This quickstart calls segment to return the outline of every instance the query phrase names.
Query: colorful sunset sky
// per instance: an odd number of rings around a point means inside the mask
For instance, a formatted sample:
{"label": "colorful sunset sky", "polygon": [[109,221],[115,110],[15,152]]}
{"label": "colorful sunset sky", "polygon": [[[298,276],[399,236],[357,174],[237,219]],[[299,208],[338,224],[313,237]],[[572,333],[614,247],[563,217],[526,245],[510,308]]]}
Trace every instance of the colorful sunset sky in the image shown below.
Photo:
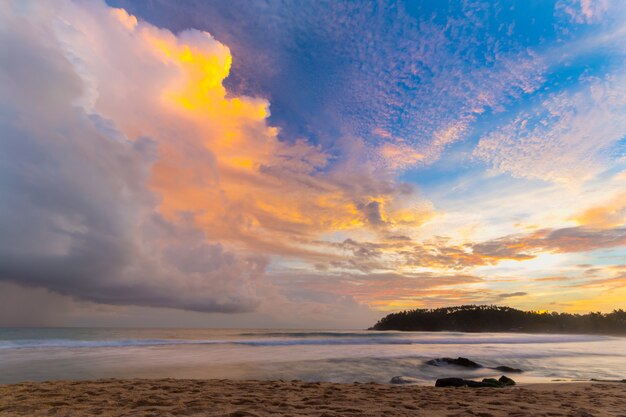
{"label": "colorful sunset sky", "polygon": [[525,309],[575,312],[608,311],[626,306],[626,3],[620,0],[418,1],[372,1],[116,0],[0,1],[0,325],[365,328],[390,311],[468,304],[496,304]]}

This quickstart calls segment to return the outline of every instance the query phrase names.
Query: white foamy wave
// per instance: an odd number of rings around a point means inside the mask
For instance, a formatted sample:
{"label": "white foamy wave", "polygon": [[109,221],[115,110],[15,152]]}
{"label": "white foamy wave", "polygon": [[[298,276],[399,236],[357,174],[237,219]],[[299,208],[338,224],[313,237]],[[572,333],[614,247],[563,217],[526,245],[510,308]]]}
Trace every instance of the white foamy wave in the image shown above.
{"label": "white foamy wave", "polygon": [[[57,348],[110,348],[162,346],[173,345],[221,345],[230,344],[234,345],[257,346],[339,345],[447,345],[516,344],[535,344],[593,342],[611,339],[605,336],[577,335],[544,335],[492,336],[460,337],[456,336],[444,337],[422,336],[401,337],[397,334],[373,334],[369,336],[361,334],[357,335],[351,334],[342,335],[334,334],[330,337],[310,337],[304,338],[298,335],[294,337],[270,337],[249,339],[215,340],[159,339],[90,340],[58,339],[40,339],[8,340],[0,341],[0,349]],[[284,332],[281,336],[289,334]]]}

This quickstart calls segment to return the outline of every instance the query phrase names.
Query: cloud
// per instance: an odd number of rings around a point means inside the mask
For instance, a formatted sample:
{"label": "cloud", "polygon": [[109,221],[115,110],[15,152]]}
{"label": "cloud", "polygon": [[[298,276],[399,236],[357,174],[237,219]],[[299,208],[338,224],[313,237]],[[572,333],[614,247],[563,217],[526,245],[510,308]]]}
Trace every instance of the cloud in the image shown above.
{"label": "cloud", "polygon": [[[329,11],[282,3],[245,4],[209,4],[199,7],[154,1],[154,8],[173,12],[152,20],[175,27],[172,32],[100,2],[14,2],[0,5],[0,196],[0,281],[14,294],[29,290],[39,301],[52,291],[50,305],[62,309],[68,297],[145,311],[173,309],[231,313],[253,312],[285,322],[286,315],[305,323],[371,316],[372,309],[510,298],[530,299],[534,292],[525,288],[505,288],[469,271],[511,260],[525,262],[549,254],[566,254],[621,247],[625,244],[623,191],[613,163],[624,129],[624,77],[612,67],[608,75],[580,77],[578,88],[556,93],[540,90],[550,58],[536,52],[514,33],[514,22],[497,16],[507,11],[496,5],[483,10],[470,1],[437,15],[397,5],[377,9],[337,3]],[[470,162],[463,151],[448,156],[445,151],[479,126],[481,133],[513,103],[526,111],[481,138]],[[486,174],[460,178],[475,185],[471,190],[434,184],[482,164],[523,179],[548,179],[541,190],[532,183]],[[603,10],[585,2],[576,6],[586,24],[596,22]],[[565,190],[575,176],[585,182],[585,206]],[[423,178],[427,192],[449,195],[435,205],[419,194],[417,185]],[[400,175],[406,168],[429,165],[442,157],[441,166]],[[516,101],[531,96],[542,101],[530,110]],[[610,169],[611,185],[599,184],[597,174]],[[586,42],[587,51],[601,40],[602,35]],[[190,24],[216,33],[187,28]]]}
{"label": "cloud", "polygon": [[618,289],[623,289],[626,282],[626,274],[624,273],[618,274],[608,277],[595,278],[587,280],[582,282],[576,283],[571,284],[571,286],[576,288],[597,289],[603,289],[607,290]]}
{"label": "cloud", "polygon": [[592,227],[607,228],[619,226],[626,224],[626,193],[620,193],[601,205],[588,208],[574,218],[579,224],[590,226]]}
{"label": "cloud", "polygon": [[570,227],[558,229],[542,229],[531,233],[507,236],[483,242],[466,245],[464,250],[470,252],[471,256],[464,256],[465,252],[460,255],[441,258],[446,260],[451,259],[450,265],[461,268],[469,266],[494,264],[502,260],[523,260],[532,259],[541,253],[569,253],[593,251],[598,249],[619,247],[626,245],[626,228],[604,229],[596,229],[584,227]]}
{"label": "cloud", "polygon": [[[427,14],[417,15],[401,5],[357,7],[345,5],[324,20],[326,40],[334,52],[353,63],[349,71],[340,74],[342,92],[331,106],[343,121],[342,128],[380,144],[379,155],[382,164],[390,164],[398,168],[429,164],[439,159],[447,147],[467,136],[478,116],[487,110],[497,112],[507,103],[536,90],[543,82],[542,73],[544,65],[538,56],[509,38],[505,49],[500,47],[496,38],[483,29],[491,13],[497,13],[498,7],[484,6],[485,20],[477,23],[472,4],[468,2],[453,10],[441,11],[447,18],[439,19]],[[375,25],[368,22],[374,15]],[[378,139],[372,138],[371,131]]]}
{"label": "cloud", "polygon": [[[379,251],[383,248],[393,252],[398,256],[392,261],[397,265],[399,261],[404,265],[445,270],[457,270],[497,264],[505,260],[523,261],[534,259],[540,254],[551,253],[573,253],[586,252],[600,249],[626,246],[626,228],[619,228],[597,229],[581,226],[556,229],[542,229],[529,233],[510,235],[480,242],[452,243],[449,239],[441,238],[419,243],[405,242],[396,245],[365,243],[357,244],[351,241],[348,246],[352,249],[357,259],[361,253],[375,253],[380,258]],[[384,264],[379,259],[379,264]]]}
{"label": "cloud", "polygon": [[[626,11],[622,3],[608,0],[564,0],[556,3],[556,17],[568,16],[568,24],[557,23],[556,29],[562,43],[544,47],[540,54],[546,66],[545,77],[552,80],[530,100],[518,109],[514,109],[508,122],[497,124],[488,134],[483,134],[473,153],[474,158],[484,162],[497,173],[509,174],[517,178],[547,181],[567,186],[580,186],[584,183],[598,179],[599,175],[607,172],[619,163],[622,152],[622,141],[626,135],[626,95],[624,69],[625,46],[623,21]],[[594,24],[589,28],[581,28],[571,23]],[[563,74],[567,76],[567,82],[558,81]]]}
{"label": "cloud", "polygon": [[428,268],[452,269],[454,270],[495,264],[503,260],[523,260],[532,259],[533,256],[518,250],[516,246],[503,241],[492,242],[490,241],[474,244],[470,243],[458,245],[450,244],[444,241],[436,241],[413,246],[402,252],[406,263],[410,265]]}
{"label": "cloud", "polygon": [[187,30],[174,34],[98,2],[62,3],[57,9],[42,3],[3,3],[0,54],[5,64],[0,72],[2,100],[0,104],[0,178],[0,266],[0,279],[25,286],[40,287],[75,298],[102,303],[174,308],[210,312],[243,312],[260,308],[265,301],[259,292],[271,292],[263,281],[270,257],[275,255],[307,259],[333,258],[308,243],[322,233],[359,228],[388,229],[396,225],[420,225],[429,210],[412,210],[417,198],[412,186],[396,182],[391,171],[370,168],[360,140],[344,141],[345,152],[333,155],[303,140],[279,141],[277,128],[268,125],[269,102],[262,98],[230,95],[223,83],[233,62],[229,49],[204,31]]}
{"label": "cloud", "polygon": [[528,295],[528,293],[524,292],[514,292],[512,293],[503,293],[498,295],[498,298],[503,299],[505,299],[513,297],[520,297]]}
{"label": "cloud", "polygon": [[[469,295],[472,291],[462,287],[471,284],[479,284],[483,282],[482,278],[469,274],[451,274],[432,272],[408,273],[394,272],[368,272],[364,273],[344,272],[333,272],[321,274],[298,271],[286,271],[275,275],[273,279],[281,286],[299,294],[334,294],[334,296],[346,296],[374,309],[389,309],[391,304],[397,307],[397,303],[404,301],[411,302],[413,306],[420,304],[422,300],[434,295],[440,295],[445,294],[451,297],[457,294]],[[293,283],[294,279],[297,283],[297,288]]]}
{"label": "cloud", "polygon": [[54,22],[39,22],[24,18],[15,10],[5,10],[0,38],[0,55],[7,64],[0,73],[3,99],[0,116],[2,134],[0,164],[0,193],[4,196],[0,205],[0,279],[28,286],[44,287],[59,293],[102,303],[172,307],[203,311],[247,311],[258,305],[252,282],[264,271],[266,262],[263,258],[237,255],[226,250],[219,244],[209,243],[203,233],[183,218],[176,222],[165,219],[158,211],[159,197],[148,188],[152,166],[157,157],[157,145],[145,136],[132,141],[116,128],[114,122],[77,105],[89,89],[62,50],[51,27]]}
{"label": "cloud", "polygon": [[514,234],[477,242],[455,242],[450,238],[438,237],[419,242],[411,240],[386,238],[382,236],[378,240],[360,241],[350,238],[340,242],[319,241],[314,243],[319,246],[340,249],[340,253],[334,251],[335,257],[318,262],[319,268],[327,273],[341,271],[358,271],[365,273],[400,271],[415,271],[416,267],[422,271],[429,270],[435,273],[473,269],[479,267],[496,265],[503,261],[526,261],[534,259],[543,254],[556,254],[583,253],[601,249],[608,249],[626,246],[626,229],[618,227],[614,228],[595,228],[584,226],[536,230],[531,232]]}
{"label": "cloud", "polygon": [[338,134],[358,137],[367,141],[378,164],[399,169],[429,164],[438,159],[451,144],[466,138],[478,116],[486,112],[499,112],[507,104],[534,91],[542,85],[544,64],[541,58],[515,36],[498,36],[516,25],[517,16],[506,12],[504,6],[470,1],[424,8],[424,4],[393,2],[377,5],[359,5],[343,2],[298,4],[291,2],[272,1],[256,4],[234,2],[182,3],[155,1],[148,7],[140,3],[115,0],[138,14],[178,30],[191,22],[197,27],[207,28],[232,47],[235,60],[232,74],[227,81],[235,91],[271,95],[273,118],[284,130],[282,137],[285,141],[308,135],[321,143],[334,143]]}
{"label": "cloud", "polygon": [[416,151],[409,145],[401,141],[398,143],[385,143],[381,145],[378,151],[384,164],[393,169],[399,169],[415,165],[424,159],[425,155]]}
{"label": "cloud", "polygon": [[473,153],[475,157],[486,162],[497,172],[510,174],[515,177],[551,181],[564,184],[580,183],[593,178],[604,170],[614,156],[614,147],[626,134],[626,79],[620,72],[601,79],[593,79],[582,84],[586,85],[577,91],[555,93],[531,111],[520,112],[512,122],[481,138]]}
{"label": "cloud", "polygon": [[581,227],[572,227],[548,231],[543,231],[531,236],[528,240],[528,245],[535,248],[564,253],[589,251],[604,248],[620,247],[626,245],[626,228],[602,229],[597,229]]}
{"label": "cloud", "polygon": [[610,8],[611,0],[561,0],[556,3],[555,8],[558,12],[565,13],[574,23],[596,23],[600,21],[603,16],[607,13]]}

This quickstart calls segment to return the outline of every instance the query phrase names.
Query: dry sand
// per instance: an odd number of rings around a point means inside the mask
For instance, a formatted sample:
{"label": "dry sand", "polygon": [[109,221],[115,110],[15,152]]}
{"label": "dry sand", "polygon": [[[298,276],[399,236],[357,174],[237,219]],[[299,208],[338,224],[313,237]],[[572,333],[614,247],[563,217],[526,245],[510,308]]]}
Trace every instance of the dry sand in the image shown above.
{"label": "dry sand", "polygon": [[160,379],[156,380],[110,380],[97,381],[25,383],[0,386],[0,416],[251,416],[503,416],[626,416],[626,384],[594,383],[574,383],[540,384],[502,388],[441,388],[418,386],[396,386],[370,383],[360,384],[319,383],[268,381],[197,380]]}

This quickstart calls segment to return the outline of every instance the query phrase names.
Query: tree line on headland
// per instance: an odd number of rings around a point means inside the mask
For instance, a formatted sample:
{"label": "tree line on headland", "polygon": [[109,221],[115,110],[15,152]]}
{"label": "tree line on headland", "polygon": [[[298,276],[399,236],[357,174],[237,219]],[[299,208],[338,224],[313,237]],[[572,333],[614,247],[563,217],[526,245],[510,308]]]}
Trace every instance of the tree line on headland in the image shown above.
{"label": "tree line on headland", "polygon": [[370,330],[432,331],[487,332],[559,333],[626,335],[626,311],[621,309],[608,313],[591,312],[586,314],[578,314],[551,312],[525,311],[503,306],[487,305],[465,305],[459,306],[430,309],[418,309],[389,314],[378,321]]}

